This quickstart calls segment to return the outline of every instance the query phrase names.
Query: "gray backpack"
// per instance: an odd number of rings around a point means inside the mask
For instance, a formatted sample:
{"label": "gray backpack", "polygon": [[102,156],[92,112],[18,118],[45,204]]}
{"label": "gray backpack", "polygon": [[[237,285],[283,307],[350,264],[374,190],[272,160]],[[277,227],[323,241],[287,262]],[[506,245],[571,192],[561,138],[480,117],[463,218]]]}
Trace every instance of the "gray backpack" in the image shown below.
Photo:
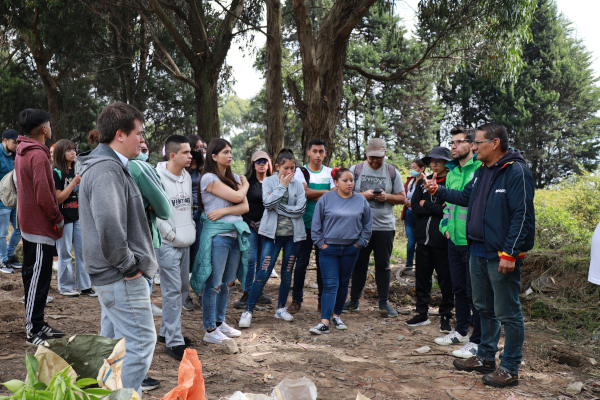
{"label": "gray backpack", "polygon": [[15,170],[13,169],[3,177],[0,181],[0,201],[7,207],[17,207],[17,190],[16,186],[14,182],[14,176]]}

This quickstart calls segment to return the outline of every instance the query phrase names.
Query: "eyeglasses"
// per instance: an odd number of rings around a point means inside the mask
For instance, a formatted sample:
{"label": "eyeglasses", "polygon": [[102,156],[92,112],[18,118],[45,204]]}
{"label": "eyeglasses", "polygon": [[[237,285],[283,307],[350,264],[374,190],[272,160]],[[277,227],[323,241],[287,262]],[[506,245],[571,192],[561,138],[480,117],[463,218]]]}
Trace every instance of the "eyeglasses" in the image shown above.
{"label": "eyeglasses", "polygon": [[148,153],[149,150],[147,149],[141,149],[141,152],[144,153]]}
{"label": "eyeglasses", "polygon": [[487,140],[474,141],[473,144],[477,146],[481,146],[479,145],[485,142],[491,142],[495,139],[485,139]]}
{"label": "eyeglasses", "polygon": [[259,165],[257,164],[267,164],[268,162],[268,160],[264,159],[258,159],[260,160],[256,160],[255,163],[255,164]]}
{"label": "eyeglasses", "polygon": [[449,144],[452,147],[456,145],[457,146],[458,146],[463,143],[468,142],[466,143],[471,143],[471,140],[467,139],[460,139],[462,140],[450,141]]}

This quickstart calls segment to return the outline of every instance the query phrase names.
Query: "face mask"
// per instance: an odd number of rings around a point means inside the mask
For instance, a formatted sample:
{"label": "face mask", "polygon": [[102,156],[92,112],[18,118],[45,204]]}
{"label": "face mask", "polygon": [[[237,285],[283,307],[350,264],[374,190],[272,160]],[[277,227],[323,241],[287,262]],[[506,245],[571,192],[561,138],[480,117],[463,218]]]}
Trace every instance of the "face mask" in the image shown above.
{"label": "face mask", "polygon": [[418,177],[421,174],[419,173],[421,172],[417,171],[411,169],[410,171],[410,175],[414,178]]}
{"label": "face mask", "polygon": [[192,154],[193,159],[197,160],[201,160],[203,157],[203,152],[201,151],[191,151],[191,156]]}
{"label": "face mask", "polygon": [[140,152],[139,157],[142,161],[147,161],[149,157],[148,153],[144,153]]}

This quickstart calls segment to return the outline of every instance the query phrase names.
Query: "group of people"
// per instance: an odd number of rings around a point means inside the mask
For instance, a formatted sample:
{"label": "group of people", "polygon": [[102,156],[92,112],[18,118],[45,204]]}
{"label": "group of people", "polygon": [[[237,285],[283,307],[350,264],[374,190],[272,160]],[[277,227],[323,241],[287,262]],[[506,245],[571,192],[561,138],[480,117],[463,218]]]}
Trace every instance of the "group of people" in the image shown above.
{"label": "group of people", "polygon": [[[484,372],[486,383],[500,387],[517,384],[524,330],[519,301],[520,270],[525,252],[532,247],[534,234],[533,180],[520,153],[508,147],[508,134],[501,124],[486,124],[476,129],[457,127],[452,131],[451,150],[436,146],[427,157],[411,163],[411,176],[404,185],[399,170],[385,162],[386,142],[376,137],[367,144],[366,160],[347,168],[330,168],[322,164],[328,155],[324,141],[312,140],[306,150],[308,163],[300,167],[292,150],[283,148],[272,160],[264,150],[254,153],[248,170],[243,177],[231,172],[232,146],[226,139],[213,139],[207,146],[197,135],[168,137],[164,149],[164,160],[154,168],[148,163],[148,148],[143,139],[143,114],[131,105],[118,102],[105,107],[98,117],[95,150],[76,156],[74,143],[61,140],[54,146],[52,171],[49,150],[43,143],[51,138],[50,116],[42,110],[25,109],[18,118],[24,137],[5,131],[3,154],[17,153],[14,165],[18,199],[18,220],[23,242],[22,274],[25,288],[27,343],[36,345],[65,334],[44,322],[44,309],[50,283],[54,245],[58,248],[60,293],[97,295],[101,306],[101,336],[126,338],[123,385],[140,390],[147,378],[156,340],[165,344],[165,353],[180,361],[191,340],[182,334],[181,311],[195,307],[189,294],[190,284],[201,306],[205,343],[220,344],[243,333],[226,322],[231,290],[237,278],[244,292],[233,307],[244,310],[236,328],[249,328],[258,306],[273,301],[262,292],[282,251],[279,291],[274,318],[291,322],[302,307],[304,282],[312,251],[316,252],[319,320],[308,332],[317,335],[348,329],[341,314],[358,310],[373,252],[380,314],[384,317],[399,316],[388,300],[391,278],[390,263],[396,228],[393,206],[402,205],[408,240],[406,274],[416,276],[417,314],[406,322],[410,327],[429,324],[428,310],[434,270],[442,293],[440,331],[448,334],[435,340],[439,345],[464,345],[456,351],[455,368]],[[158,269],[162,299],[162,315],[159,332],[155,331],[150,293]],[[15,244],[12,237],[7,249],[5,235],[0,250],[5,269],[13,261]],[[501,322],[505,324],[506,342],[499,369],[495,365]],[[76,261],[76,290],[70,261],[73,248]],[[0,225],[0,231],[15,217],[10,212]],[[456,329],[449,323],[456,308]],[[424,176],[425,166],[431,167],[432,175]],[[82,239],[95,245],[82,246]],[[475,327],[469,339],[469,324]]]}

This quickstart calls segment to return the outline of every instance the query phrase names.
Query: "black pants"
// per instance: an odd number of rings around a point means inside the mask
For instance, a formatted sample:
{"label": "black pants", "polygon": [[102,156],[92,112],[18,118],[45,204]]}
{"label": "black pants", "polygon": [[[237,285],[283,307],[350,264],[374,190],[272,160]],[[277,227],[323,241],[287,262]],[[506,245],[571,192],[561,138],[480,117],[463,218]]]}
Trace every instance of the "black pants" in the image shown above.
{"label": "black pants", "polygon": [[352,301],[359,301],[363,290],[366,283],[371,252],[374,252],[375,268],[375,279],[377,287],[379,300],[380,303],[388,301],[391,276],[389,265],[392,250],[395,231],[373,231],[369,242],[366,247],[360,250],[352,275],[352,283],[350,296]]}
{"label": "black pants", "polygon": [[470,256],[468,246],[456,246],[450,239],[448,242],[448,251],[449,267],[452,284],[452,289],[455,299],[456,327],[456,331],[465,337],[469,332],[469,325],[472,318],[474,327],[470,341],[479,345],[481,337],[481,326],[479,314],[475,308],[472,299],[472,289],[469,265]]}
{"label": "black pants", "polygon": [[44,326],[44,311],[51,280],[52,272],[53,250],[54,246],[30,242],[23,238],[23,256],[22,277],[24,286],[25,296],[26,318],[25,317],[27,334],[30,336],[37,333]]}
{"label": "black pants", "polygon": [[447,247],[439,248],[421,244],[417,244],[416,253],[415,273],[416,287],[416,311],[420,314],[427,314],[431,297],[431,293],[434,269],[437,273],[438,283],[442,293],[442,303],[439,308],[439,315],[452,317],[452,311],[454,307],[454,296],[452,290],[452,285],[449,268],[448,255],[448,251]]}
{"label": "black pants", "polygon": [[303,291],[305,280],[306,271],[310,261],[311,252],[314,246],[317,271],[318,301],[320,301],[323,290],[323,284],[321,274],[319,258],[319,250],[312,240],[311,235],[311,229],[306,227],[306,239],[300,243],[300,245],[296,259],[296,265],[294,270],[294,274],[292,290],[292,301],[303,302]]}

